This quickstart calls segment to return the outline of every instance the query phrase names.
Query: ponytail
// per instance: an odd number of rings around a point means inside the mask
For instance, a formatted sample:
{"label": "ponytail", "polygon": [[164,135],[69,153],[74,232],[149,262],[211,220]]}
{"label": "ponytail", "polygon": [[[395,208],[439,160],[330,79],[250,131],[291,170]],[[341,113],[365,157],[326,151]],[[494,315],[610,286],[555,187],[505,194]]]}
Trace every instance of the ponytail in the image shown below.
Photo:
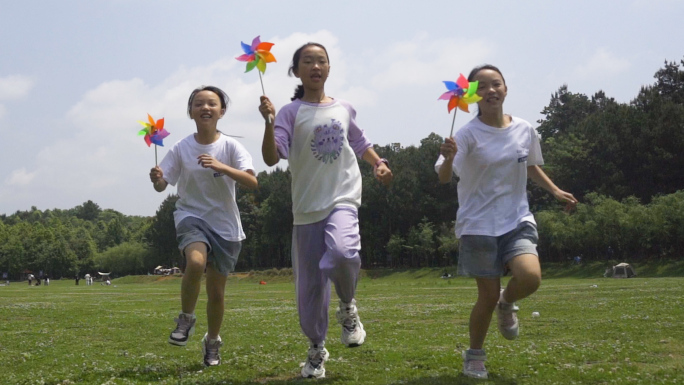
{"label": "ponytail", "polygon": [[304,95],[304,88],[301,84],[296,87],[294,95],[291,99],[291,101],[293,101],[297,99],[301,99]]}

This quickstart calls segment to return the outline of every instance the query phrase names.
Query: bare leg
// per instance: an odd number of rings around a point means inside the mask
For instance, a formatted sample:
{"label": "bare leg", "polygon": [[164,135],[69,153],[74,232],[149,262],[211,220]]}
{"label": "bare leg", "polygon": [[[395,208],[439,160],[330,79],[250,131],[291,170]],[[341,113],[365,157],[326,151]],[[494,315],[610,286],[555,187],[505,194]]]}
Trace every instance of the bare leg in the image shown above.
{"label": "bare leg", "polygon": [[213,268],[213,266],[209,266],[207,270],[206,289],[208,297],[207,310],[208,336],[206,337],[210,340],[218,338],[224,314],[224,296],[227,277],[223,275]]}
{"label": "bare leg", "polygon": [[205,243],[201,242],[193,242],[184,249],[184,253],[186,257],[186,267],[182,278],[181,295],[182,312],[189,314],[194,313],[200,290],[201,279],[206,265],[207,257],[207,247]]}
{"label": "bare leg", "polygon": [[470,344],[470,349],[482,349],[486,337],[493,313],[499,298],[500,286],[500,278],[476,278],[478,290],[478,298],[476,303],[471,312],[469,324]]}
{"label": "bare leg", "polygon": [[539,288],[541,281],[541,269],[538,256],[531,254],[522,254],[512,259],[508,264],[512,272],[512,276],[504,292],[504,300],[509,303],[512,303],[525,298],[532,294]]}

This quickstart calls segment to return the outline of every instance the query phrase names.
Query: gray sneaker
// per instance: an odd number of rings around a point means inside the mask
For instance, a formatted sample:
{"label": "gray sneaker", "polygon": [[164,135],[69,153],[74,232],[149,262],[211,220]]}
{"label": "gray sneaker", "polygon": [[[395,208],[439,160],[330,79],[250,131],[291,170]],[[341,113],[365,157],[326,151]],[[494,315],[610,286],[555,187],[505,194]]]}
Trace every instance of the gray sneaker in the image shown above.
{"label": "gray sneaker", "polygon": [[348,347],[354,347],[362,345],[365,341],[366,333],[358,315],[358,311],[356,306],[356,302],[353,298],[350,303],[345,303],[340,300],[338,311],[337,309],[336,316],[338,321],[342,326],[341,342]]}
{"label": "gray sneaker", "polygon": [[495,309],[497,314],[498,322],[498,328],[503,337],[509,340],[513,340],[517,338],[519,334],[519,324],[517,316],[518,308],[515,303],[505,304],[498,302]]}
{"label": "gray sneaker", "polygon": [[215,366],[221,364],[221,359],[219,353],[219,349],[222,345],[222,341],[220,336],[215,340],[208,340],[208,333],[206,333],[202,340],[202,351],[204,359],[203,360],[205,366]]}
{"label": "gray sneaker", "polygon": [[301,370],[302,377],[307,378],[325,378],[325,369],[324,364],[329,358],[329,353],[323,344],[315,345],[311,344],[308,352],[307,359]]}
{"label": "gray sneaker", "polygon": [[486,354],[484,350],[481,350],[481,354],[473,354],[473,350],[469,349],[462,352],[463,362],[463,372],[465,376],[478,379],[488,379],[488,373],[484,363],[486,360]]}
{"label": "gray sneaker", "polygon": [[170,334],[169,339],[169,343],[174,345],[181,346],[186,346],[189,336],[193,335],[195,328],[196,318],[189,316],[184,313],[180,313],[178,317],[173,320],[177,323],[176,329]]}

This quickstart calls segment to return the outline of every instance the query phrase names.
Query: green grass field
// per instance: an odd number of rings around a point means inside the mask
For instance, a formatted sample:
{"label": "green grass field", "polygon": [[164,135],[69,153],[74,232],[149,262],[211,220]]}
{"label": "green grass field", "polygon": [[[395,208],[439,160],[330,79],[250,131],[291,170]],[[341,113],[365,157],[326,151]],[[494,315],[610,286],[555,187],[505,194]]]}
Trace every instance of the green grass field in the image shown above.
{"label": "green grass field", "polygon": [[[304,361],[308,344],[299,327],[291,278],[272,274],[230,278],[226,293],[226,310],[222,333],[222,365],[206,369],[201,363],[200,339],[206,330],[205,293],[200,294],[197,332],[186,348],[171,346],[166,342],[179,308],[180,278],[127,277],[113,281],[113,285],[75,286],[74,281],[53,281],[50,286],[30,287],[24,281],[0,288],[0,384],[303,384],[308,382],[331,384],[684,384],[684,277],[616,279],[595,277],[561,278],[571,272],[552,271],[542,285],[533,297],[520,302],[521,336],[517,341],[504,340],[493,323],[486,343],[490,381],[469,380],[461,375],[461,351],[468,343],[468,315],[476,297],[474,281],[466,278],[440,279],[441,269],[366,273],[358,285],[359,313],[369,335],[364,346],[348,349],[339,342],[340,330],[336,323],[331,324],[327,346],[331,354],[326,379],[312,380],[299,378],[300,362]],[[334,323],[334,309],[331,305],[330,318]],[[268,281],[266,285],[256,284],[261,279]],[[542,314],[533,319],[532,311]]]}

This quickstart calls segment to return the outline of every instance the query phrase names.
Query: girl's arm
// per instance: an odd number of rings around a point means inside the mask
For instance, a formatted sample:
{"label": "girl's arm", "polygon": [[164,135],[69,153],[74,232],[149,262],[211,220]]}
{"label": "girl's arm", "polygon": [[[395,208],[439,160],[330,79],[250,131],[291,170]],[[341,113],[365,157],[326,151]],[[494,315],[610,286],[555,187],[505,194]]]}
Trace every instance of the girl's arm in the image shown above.
{"label": "girl's arm", "polygon": [[243,186],[249,189],[256,189],[258,186],[258,182],[252,170],[242,171],[221,163],[210,155],[206,154],[203,154],[198,157],[198,164],[200,164],[206,168],[210,168],[231,178]]}
{"label": "girl's arm", "polygon": [[393,175],[391,170],[389,169],[387,160],[379,157],[372,147],[369,147],[363,154],[362,158],[371,165],[372,164],[375,176],[379,181],[385,185],[389,185],[393,179]]}
{"label": "girl's arm", "polygon": [[262,144],[262,156],[265,163],[269,166],[273,166],[279,162],[279,157],[276,144],[274,131],[275,123],[275,108],[266,96],[261,96],[261,102],[259,109],[265,120],[265,127],[264,136]]}
{"label": "girl's arm", "polygon": [[553,195],[558,200],[566,203],[566,210],[569,210],[575,207],[578,202],[576,198],[570,193],[564,191],[558,188],[538,165],[527,166],[528,177],[539,186]]}

